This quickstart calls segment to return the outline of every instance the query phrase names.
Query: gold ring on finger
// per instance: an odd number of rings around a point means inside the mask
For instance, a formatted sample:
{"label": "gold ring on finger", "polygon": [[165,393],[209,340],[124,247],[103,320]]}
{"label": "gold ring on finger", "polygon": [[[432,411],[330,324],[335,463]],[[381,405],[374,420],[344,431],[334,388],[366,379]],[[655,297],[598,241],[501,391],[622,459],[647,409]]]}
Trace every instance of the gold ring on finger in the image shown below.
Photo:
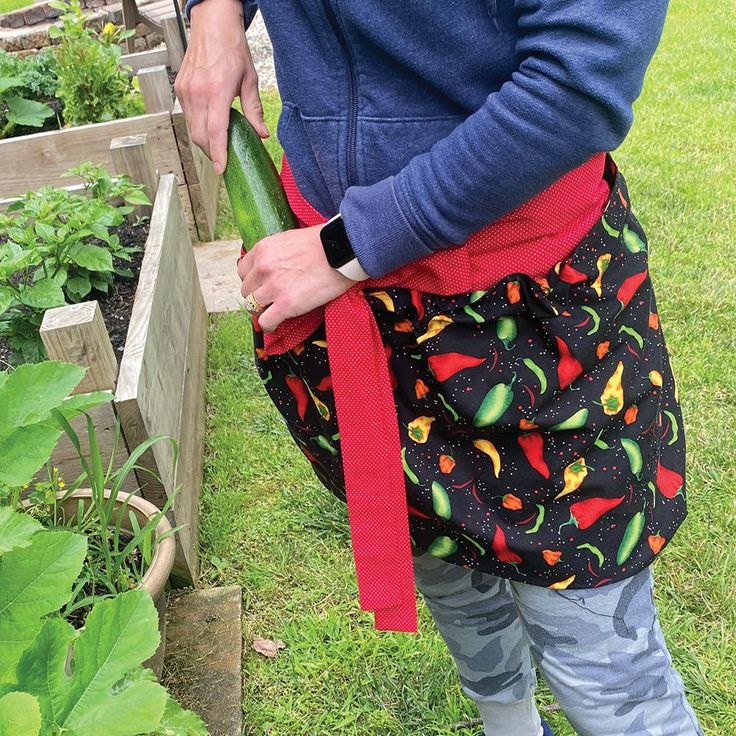
{"label": "gold ring on finger", "polygon": [[254,292],[250,292],[245,298],[244,303],[245,308],[250,314],[257,315],[261,314],[265,308],[257,299],[254,294]]}

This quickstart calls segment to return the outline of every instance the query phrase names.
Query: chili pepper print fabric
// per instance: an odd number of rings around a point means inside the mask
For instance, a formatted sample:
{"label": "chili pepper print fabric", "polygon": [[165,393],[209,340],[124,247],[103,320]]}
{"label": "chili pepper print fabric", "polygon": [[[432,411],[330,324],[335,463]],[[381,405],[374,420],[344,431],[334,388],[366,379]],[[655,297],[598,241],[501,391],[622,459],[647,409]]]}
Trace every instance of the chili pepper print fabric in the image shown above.
{"label": "chili pepper print fabric", "polygon": [[[559,589],[598,587],[633,575],[651,563],[670,540],[685,517],[685,440],[678,398],[649,273],[647,239],[630,208],[624,179],[618,172],[604,214],[568,257],[539,279],[514,273],[480,291],[446,296],[399,288],[366,292],[384,342],[400,430],[412,542],[416,547],[448,562],[527,583]],[[255,331],[256,363],[265,387],[321,482],[340,498],[345,498],[338,434],[323,324],[306,340],[288,353],[265,357],[261,333]],[[365,375],[365,412],[371,412],[371,378]]]}

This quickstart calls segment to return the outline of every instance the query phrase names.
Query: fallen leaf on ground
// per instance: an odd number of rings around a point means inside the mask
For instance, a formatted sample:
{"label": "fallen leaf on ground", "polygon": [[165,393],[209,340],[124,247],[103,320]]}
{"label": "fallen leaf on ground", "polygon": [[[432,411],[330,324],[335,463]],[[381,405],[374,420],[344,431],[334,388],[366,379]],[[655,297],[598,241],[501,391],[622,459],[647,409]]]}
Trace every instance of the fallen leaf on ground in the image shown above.
{"label": "fallen leaf on ground", "polygon": [[286,648],[286,644],[280,640],[276,640],[257,638],[253,640],[252,645],[253,649],[258,653],[266,657],[272,658],[276,657],[278,650]]}

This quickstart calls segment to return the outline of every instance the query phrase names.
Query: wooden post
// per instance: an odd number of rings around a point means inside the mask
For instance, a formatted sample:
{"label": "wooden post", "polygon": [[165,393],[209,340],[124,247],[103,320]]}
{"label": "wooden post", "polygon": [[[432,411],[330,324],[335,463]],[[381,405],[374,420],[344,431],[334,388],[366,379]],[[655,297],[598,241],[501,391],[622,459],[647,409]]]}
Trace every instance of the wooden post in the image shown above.
{"label": "wooden post", "polygon": [[178,72],[184,57],[185,51],[180,34],[177,20],[175,16],[160,19],[164,39],[169,53],[170,66],[173,72]]}
{"label": "wooden post", "polygon": [[170,112],[173,106],[173,99],[167,71],[164,65],[141,68],[137,74],[147,113]]}
{"label": "wooden post", "polygon": [[[137,6],[135,0],[122,0],[122,7],[123,25],[126,30],[134,30],[138,20]],[[125,49],[126,53],[133,53],[134,49],[134,36],[132,36],[124,41]]]}
{"label": "wooden post", "polygon": [[49,358],[75,364],[88,369],[86,375],[73,393],[83,393],[98,390],[114,389],[118,372],[118,364],[97,300],[49,309],[45,312],[40,330],[41,337]]}
{"label": "wooden post", "polygon": [[[158,186],[158,174],[155,168],[146,134],[140,134],[113,139],[110,144],[110,149],[114,166],[116,173],[128,175],[133,182],[143,184],[149,199],[153,202]],[[148,206],[136,206],[135,211],[138,216],[145,215],[150,215],[152,208]]]}

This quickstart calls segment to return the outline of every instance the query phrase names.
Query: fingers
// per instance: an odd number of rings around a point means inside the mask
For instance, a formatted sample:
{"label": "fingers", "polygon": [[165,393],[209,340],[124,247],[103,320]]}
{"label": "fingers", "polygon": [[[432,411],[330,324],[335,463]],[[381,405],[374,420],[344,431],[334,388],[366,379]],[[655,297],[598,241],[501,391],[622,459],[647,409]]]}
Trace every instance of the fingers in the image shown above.
{"label": "fingers", "polygon": [[227,96],[215,95],[210,97],[207,115],[206,131],[209,156],[213,163],[215,173],[219,175],[224,172],[227,161],[227,149],[229,118],[231,103]]}
{"label": "fingers", "polygon": [[268,138],[270,134],[264,120],[264,113],[262,104],[259,93],[258,82],[258,78],[254,68],[252,72],[244,78],[240,91],[240,97],[242,110],[244,115],[262,139]]}

